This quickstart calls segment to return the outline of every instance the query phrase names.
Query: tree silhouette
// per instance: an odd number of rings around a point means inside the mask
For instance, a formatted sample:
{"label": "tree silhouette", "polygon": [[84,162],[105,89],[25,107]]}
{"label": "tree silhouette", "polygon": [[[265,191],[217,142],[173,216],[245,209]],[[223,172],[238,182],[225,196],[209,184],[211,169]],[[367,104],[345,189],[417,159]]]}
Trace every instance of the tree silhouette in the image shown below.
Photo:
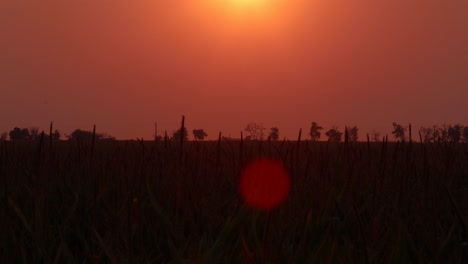
{"label": "tree silhouette", "polygon": [[40,138],[39,128],[35,127],[31,127],[29,128],[30,136],[30,140],[39,140]]}
{"label": "tree silhouette", "polygon": [[45,134],[44,137],[45,140],[49,140],[50,138],[50,136],[51,136],[53,141],[57,141],[60,140],[61,136],[60,132],[58,130],[54,130],[56,131],[52,132],[52,135],[48,135]]}
{"label": "tree silhouette", "polygon": [[[94,140],[93,139],[93,132],[79,129],[75,129],[70,135],[67,135],[68,139],[71,140],[90,141]],[[115,140],[115,138],[106,134],[100,133],[95,133],[94,138],[96,140]],[[60,137],[60,134],[57,135]]]}
{"label": "tree silhouette", "polygon": [[264,134],[264,129],[263,125],[253,122],[251,122],[246,125],[245,131],[249,133],[248,137],[252,140],[263,140]]}
{"label": "tree silhouette", "polygon": [[434,125],[432,131],[433,134],[432,139],[433,142],[440,140],[441,140],[440,131],[438,127]]}
{"label": "tree silhouette", "polygon": [[441,127],[437,127],[437,137],[439,141],[445,142],[449,140],[448,129],[446,125],[445,124]]}
{"label": "tree silhouette", "polygon": [[270,139],[274,141],[277,141],[279,138],[279,129],[277,127],[274,127],[270,128],[269,140]]}
{"label": "tree silhouette", "polygon": [[[29,141],[40,140],[41,137],[43,132],[39,133],[39,128],[34,127],[21,129],[21,128],[16,127],[8,133],[10,140],[15,141]],[[61,136],[60,132],[58,130],[54,130],[56,131],[52,133],[52,140],[59,140]],[[3,135],[2,133],[2,139],[6,139],[7,132],[6,134],[6,131]],[[43,134],[44,138],[48,140],[50,135]]]}
{"label": "tree silhouette", "polygon": [[2,132],[0,135],[0,140],[5,141],[8,135],[8,133],[6,132]]}
{"label": "tree silhouette", "polygon": [[358,138],[358,130],[360,130],[356,127],[358,126],[354,126],[348,129],[348,140],[351,142],[357,142]]}
{"label": "tree silhouette", "polygon": [[186,127],[183,128],[183,133],[181,133],[181,129],[176,130],[178,131],[173,132],[171,140],[173,140],[177,142],[181,142],[180,141],[182,135],[184,141],[188,141],[189,137],[188,138],[188,133]]}
{"label": "tree silhouette", "polygon": [[207,133],[202,129],[195,129],[192,131],[195,139],[198,140],[204,140],[205,137],[207,137]]}
{"label": "tree silhouette", "polygon": [[67,135],[68,139],[70,140],[74,140],[91,141],[93,138],[93,132],[89,131],[85,131],[80,129],[76,129],[69,135]]}
{"label": "tree silhouette", "polygon": [[329,139],[328,140],[332,142],[341,142],[343,133],[339,131],[338,131],[337,127],[332,127],[332,128],[328,130],[325,134]]}
{"label": "tree silhouette", "polygon": [[434,132],[432,128],[428,127],[421,127],[419,131],[419,132],[421,136],[422,141],[428,143],[426,142],[431,142],[435,140],[434,137]]}
{"label": "tree silhouette", "polygon": [[15,127],[14,129],[9,132],[9,136],[10,140],[15,141],[23,141],[30,140],[30,133],[28,129],[26,128],[20,129],[22,128]]}
{"label": "tree silhouette", "polygon": [[463,141],[466,143],[468,143],[468,128],[466,125],[463,129],[462,136],[463,134]]}
{"label": "tree silhouette", "polygon": [[320,138],[321,134],[320,130],[324,129],[315,122],[312,122],[311,126],[310,131],[311,140],[314,141],[318,141]]}
{"label": "tree silhouette", "polygon": [[373,141],[378,142],[380,142],[380,132],[373,130],[372,135],[372,137]]}
{"label": "tree silhouette", "polygon": [[459,124],[455,124],[454,126],[450,125],[449,124],[448,131],[448,138],[452,141],[457,143],[460,142],[461,138],[462,138],[462,134],[463,126]]}
{"label": "tree silhouette", "polygon": [[393,122],[393,129],[392,133],[394,136],[396,140],[405,141],[405,134],[406,128],[400,125],[395,122]]}
{"label": "tree silhouette", "polygon": [[52,137],[52,140],[60,140],[61,136],[60,132],[57,130],[56,130],[51,134],[53,135],[49,135]]}

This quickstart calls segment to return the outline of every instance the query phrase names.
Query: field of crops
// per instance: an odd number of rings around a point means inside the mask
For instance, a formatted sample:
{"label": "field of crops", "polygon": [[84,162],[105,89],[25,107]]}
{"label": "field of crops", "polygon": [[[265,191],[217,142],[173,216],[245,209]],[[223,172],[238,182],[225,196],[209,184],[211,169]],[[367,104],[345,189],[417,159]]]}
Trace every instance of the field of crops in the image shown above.
{"label": "field of crops", "polygon": [[[468,217],[468,145],[449,143],[381,142],[337,143],[302,141],[238,141],[222,139],[208,142],[134,141],[81,142],[77,141],[37,142],[0,142],[0,263],[296,263],[468,263],[468,242],[466,226]],[[288,199],[270,212],[257,211],[245,204],[238,191],[239,176],[246,165],[260,156],[281,160],[289,173],[292,184]]]}

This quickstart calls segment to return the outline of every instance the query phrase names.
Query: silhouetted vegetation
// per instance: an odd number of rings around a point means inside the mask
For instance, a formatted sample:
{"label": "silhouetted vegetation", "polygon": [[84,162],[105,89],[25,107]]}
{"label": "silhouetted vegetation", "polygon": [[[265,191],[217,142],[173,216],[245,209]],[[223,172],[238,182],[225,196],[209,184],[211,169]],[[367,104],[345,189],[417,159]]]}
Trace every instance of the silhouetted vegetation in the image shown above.
{"label": "silhouetted vegetation", "polygon": [[4,141],[5,140],[7,139],[8,133],[6,132],[2,132],[0,135],[0,140]]}
{"label": "silhouetted vegetation", "polygon": [[339,131],[337,127],[332,127],[332,128],[328,130],[325,134],[328,138],[329,141],[334,142],[341,142],[343,133]]}
{"label": "silhouetted vegetation", "polygon": [[[468,127],[460,124],[450,125],[441,125],[443,126],[422,127],[414,134],[419,135],[420,142],[468,142]],[[39,128],[34,127],[26,128],[15,127],[9,133],[5,132],[0,134],[0,140],[23,141],[33,141],[38,140],[42,137],[48,141],[50,137],[48,133],[39,132]],[[248,133],[244,140],[263,140],[265,127],[258,123],[252,122],[247,124],[245,131]],[[391,133],[394,135],[395,140],[403,142],[408,139],[408,128],[400,124],[392,122],[393,129]],[[76,129],[65,137],[70,140],[82,140],[89,141],[93,139],[93,132],[80,129]],[[325,128],[312,121],[309,133],[310,141],[319,141],[321,137],[321,131]],[[337,127],[333,126],[324,134],[328,137],[327,141],[339,142],[342,141],[343,133],[339,131]],[[356,125],[351,127],[345,127],[345,130],[348,134],[348,141],[356,143],[359,139],[359,129]],[[208,135],[203,129],[193,129],[192,132],[195,140],[205,140]],[[267,138],[274,141],[279,139],[279,127],[271,127]],[[380,132],[374,130],[369,134],[367,134],[368,139],[377,142],[383,141]],[[115,140],[115,137],[111,136],[106,133],[94,133],[95,140]],[[181,127],[168,138],[168,140],[180,142]],[[61,134],[56,128],[52,134],[52,141],[61,140]],[[189,138],[187,128],[184,127],[183,140],[188,142]],[[155,141],[164,141],[164,136],[155,134]]]}
{"label": "silhouetted vegetation", "polygon": [[60,140],[61,136],[60,132],[57,130],[56,130],[52,133],[51,137],[53,141],[55,141]]}
{"label": "silhouetted vegetation", "polygon": [[[367,136],[367,142],[358,143],[358,127],[345,128],[345,142],[341,143],[343,133],[336,127],[327,130],[328,141],[319,143],[320,134],[311,133],[312,141],[301,141],[301,131],[297,141],[276,141],[271,135],[280,131],[277,127],[271,128],[269,141],[260,141],[261,125],[252,126],[257,140],[230,140],[220,135],[217,141],[188,141],[184,118],[179,129],[169,141],[166,132],[164,141],[106,141],[107,135],[78,129],[69,135],[69,141],[45,140],[46,134],[16,127],[12,130],[13,140],[0,142],[0,263],[101,263],[112,262],[143,263],[387,263],[466,263],[468,240],[466,221],[468,214],[467,188],[468,162],[468,137],[468,128],[458,124],[419,129],[420,144],[411,140],[411,124],[407,129],[401,125],[393,124],[397,142],[388,142],[388,137]],[[278,207],[268,212],[256,211],[245,204],[238,192],[239,173],[252,161],[264,157],[281,161],[291,176],[292,188],[288,199]],[[31,133],[42,140],[31,141]],[[315,132],[323,129],[315,123]]]}
{"label": "silhouetted vegetation", "polygon": [[9,136],[10,140],[15,141],[21,141],[30,140],[30,134],[29,129],[25,128],[21,129],[22,128],[15,127],[14,129],[9,132]]}
{"label": "silhouetted vegetation", "polygon": [[75,129],[71,134],[66,136],[69,140],[91,141],[94,140],[115,140],[115,138],[105,133],[96,133],[92,131],[88,131],[79,129]]}
{"label": "silhouetted vegetation", "polygon": [[184,132],[180,132],[183,130],[179,129],[177,131],[173,132],[171,139],[172,140],[176,142],[180,142],[182,136],[183,140],[184,141],[188,141],[189,139],[187,130],[184,126],[183,131]]}
{"label": "silhouetted vegetation", "polygon": [[468,127],[463,126],[459,124],[453,125],[448,125],[428,127],[421,127],[419,131],[420,138],[424,142],[439,142],[437,141],[446,142],[456,142],[454,143],[463,142],[468,142]]}
{"label": "silhouetted vegetation", "polygon": [[396,123],[397,122],[393,122],[393,129],[392,134],[394,135],[395,139],[403,142],[404,140],[405,142],[406,137],[405,132],[406,134],[406,128],[401,125]]}
{"label": "silhouetted vegetation", "polygon": [[460,142],[460,141],[462,137],[462,131],[463,127],[459,124],[457,124],[453,126],[451,125],[449,125],[448,130],[448,139],[451,141],[456,142]]}
{"label": "silhouetted vegetation", "polygon": [[279,139],[279,128],[275,127],[274,127],[270,128],[270,130],[269,137],[267,137],[271,140],[276,141]]}
{"label": "silhouetted vegetation", "polygon": [[209,135],[202,129],[195,129],[192,131],[195,139],[198,140],[203,140]]}
{"label": "silhouetted vegetation", "polygon": [[320,139],[321,133],[320,131],[323,130],[323,127],[319,126],[316,122],[312,122],[309,135],[310,135],[312,141],[318,141]]}
{"label": "silhouetted vegetation", "polygon": [[262,124],[260,124],[253,122],[251,122],[247,124],[244,130],[248,133],[247,137],[245,138],[252,140],[263,140],[264,135],[264,131],[265,129]]}
{"label": "silhouetted vegetation", "polygon": [[350,128],[346,128],[346,129],[348,133],[348,140],[351,142],[357,142],[358,140],[358,130],[360,130],[356,127],[358,126],[354,126]]}
{"label": "silhouetted vegetation", "polygon": [[465,126],[463,129],[463,141],[466,143],[468,143],[468,127]]}
{"label": "silhouetted vegetation", "polygon": [[371,136],[371,137],[374,142],[380,142],[381,138],[380,140],[380,132],[378,131],[373,130]]}
{"label": "silhouetted vegetation", "polygon": [[[8,141],[0,143],[1,207],[0,230],[3,262],[50,263],[92,262],[165,263],[174,261],[204,263],[321,263],[327,262],[367,263],[462,263],[466,263],[468,201],[466,195],[468,168],[468,152],[466,144],[436,142],[422,144],[399,142],[364,143],[350,144],[335,142],[286,141],[265,143],[260,141],[220,141],[188,142],[182,146],[170,142],[118,141],[114,142],[96,141],[96,145],[59,141],[50,144],[34,142]],[[237,191],[238,178],[243,166],[260,157],[268,157],[282,161],[292,177],[293,184],[289,199],[269,213],[258,212],[244,204]]]}
{"label": "silhouetted vegetation", "polygon": [[429,142],[433,142],[438,138],[436,134],[435,133],[436,130],[434,125],[434,129],[430,127],[421,127],[419,131],[419,134],[422,141],[426,143]]}
{"label": "silhouetted vegetation", "polygon": [[[49,140],[49,135],[45,134],[41,135],[43,132],[39,133],[39,128],[34,127],[28,128],[23,128],[15,127],[8,133],[9,137],[10,140],[15,141],[32,141],[39,140],[42,135],[43,139]],[[59,140],[61,136],[60,132],[56,129],[52,134],[52,140]],[[2,137],[5,141],[6,137],[6,134],[2,134]]]}

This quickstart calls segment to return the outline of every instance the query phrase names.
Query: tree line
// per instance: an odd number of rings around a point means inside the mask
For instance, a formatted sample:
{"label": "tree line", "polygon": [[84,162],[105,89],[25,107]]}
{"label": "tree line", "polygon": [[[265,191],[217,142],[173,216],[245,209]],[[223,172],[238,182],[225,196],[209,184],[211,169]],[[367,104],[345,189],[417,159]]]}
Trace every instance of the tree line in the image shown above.
{"label": "tree line", "polygon": [[[420,142],[468,142],[468,126],[464,126],[459,124],[449,125],[426,127],[420,127],[417,132]],[[357,126],[345,127],[343,132],[339,130],[337,126],[333,126],[325,131],[323,127],[316,122],[311,122],[311,126],[308,135],[312,141],[319,141],[321,138],[323,130],[327,141],[336,142],[341,142],[345,134],[349,142],[357,142],[359,137],[359,130]],[[408,140],[412,140],[412,131],[411,124],[404,126],[393,121],[392,125],[393,127],[392,134],[395,140],[403,142]],[[244,129],[247,133],[246,139],[259,140],[263,140],[265,135],[265,129],[261,124],[253,122],[249,122]],[[270,140],[279,140],[279,131],[278,127],[271,127],[267,139]],[[386,136],[381,138],[380,132],[374,131],[370,134],[366,135],[367,139],[378,142],[388,137]]]}
{"label": "tree line", "polygon": [[[244,129],[247,133],[246,140],[265,140],[265,128],[261,124],[253,122],[249,122]],[[325,134],[329,141],[338,142],[342,141],[342,139],[344,132],[339,131],[338,127],[334,126],[325,132]],[[309,132],[310,139],[313,141],[319,141],[321,137],[322,133],[323,127],[316,122],[312,122]],[[358,141],[358,130],[357,126],[353,126],[345,129],[345,133],[348,133],[348,141]],[[268,140],[279,140],[279,127],[271,127],[267,137]]]}
{"label": "tree line", "polygon": [[[392,134],[395,140],[403,142],[409,140],[414,140],[412,135],[418,135],[421,142],[468,142],[468,126],[464,126],[459,124],[427,127],[420,127],[416,133],[412,132],[411,124],[406,126],[393,122],[393,127]],[[332,142],[341,142],[345,136],[351,142],[357,142],[359,138],[359,130],[357,126],[345,127],[344,131],[340,131],[336,125],[326,130],[315,121],[311,123],[308,136],[311,141],[319,141],[322,137],[322,133],[327,137],[326,140]],[[62,140],[62,134],[57,130],[52,131],[52,126],[48,135],[42,131],[41,133],[37,127],[24,128],[14,127],[9,133],[5,132],[0,134],[0,140],[7,140],[7,136],[12,141],[36,141],[42,138],[48,140]],[[266,128],[261,123],[249,122],[244,129],[246,133],[245,140],[270,140],[275,141],[280,139],[279,127],[271,127],[267,135],[265,132]],[[79,129],[75,129],[72,133],[63,135],[65,140],[115,140],[115,138],[105,133],[96,133],[94,127],[94,131],[90,131]],[[155,134],[154,138],[156,141],[161,140],[171,140],[180,141],[181,137],[185,141],[189,141],[189,135],[186,127],[183,127],[173,132],[170,136],[165,132],[164,136]],[[194,140],[204,140],[208,135],[204,129],[193,129],[192,133]],[[380,141],[388,136],[382,137],[379,132],[373,131],[371,135],[367,134],[367,140]]]}
{"label": "tree line", "polygon": [[[48,135],[43,131],[39,133],[39,129],[35,127],[25,128],[14,127],[13,129],[8,132],[3,132],[0,136],[0,140],[6,140],[8,135],[10,141],[36,141],[41,139],[46,140],[50,140],[57,141],[62,139],[62,135],[57,129],[52,132],[52,128]],[[115,138],[105,133],[96,133],[94,129],[94,131],[88,131],[79,129],[75,129],[72,133],[64,135],[66,139],[71,140],[81,140],[83,141],[95,139],[96,140],[115,140]]]}
{"label": "tree line", "polygon": [[[421,127],[417,133],[421,142],[464,142],[468,143],[468,126],[464,126],[459,124],[451,125],[445,125],[445,124],[441,126]],[[395,139],[401,141],[412,140],[412,133],[411,124],[405,127],[393,121],[393,129],[392,134],[394,135]]]}

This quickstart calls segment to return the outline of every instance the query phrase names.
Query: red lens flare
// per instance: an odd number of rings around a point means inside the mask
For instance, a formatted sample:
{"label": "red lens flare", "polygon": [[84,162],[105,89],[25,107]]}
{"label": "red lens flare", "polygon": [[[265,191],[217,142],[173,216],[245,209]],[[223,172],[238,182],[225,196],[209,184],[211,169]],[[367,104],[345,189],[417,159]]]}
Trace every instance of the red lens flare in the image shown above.
{"label": "red lens flare", "polygon": [[260,210],[267,211],[277,206],[287,198],[291,184],[290,178],[283,164],[279,161],[270,159],[263,158],[250,163],[243,171],[240,180],[240,192],[246,203],[255,208]]}

